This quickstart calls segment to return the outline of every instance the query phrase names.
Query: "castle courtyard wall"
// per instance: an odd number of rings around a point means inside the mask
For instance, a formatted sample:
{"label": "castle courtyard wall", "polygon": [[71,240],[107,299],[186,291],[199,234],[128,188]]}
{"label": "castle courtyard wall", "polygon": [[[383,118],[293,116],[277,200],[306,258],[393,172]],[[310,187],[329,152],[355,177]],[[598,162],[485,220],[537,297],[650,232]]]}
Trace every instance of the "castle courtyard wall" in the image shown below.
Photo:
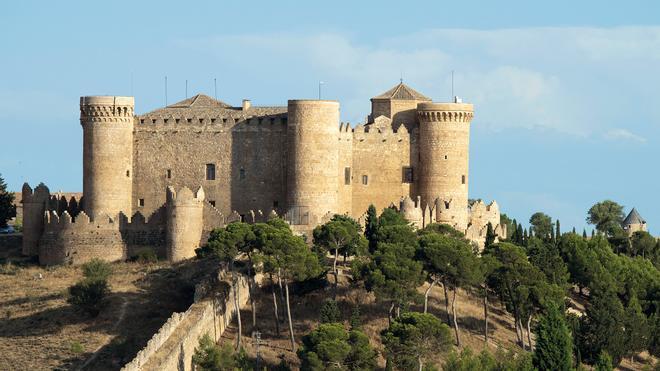
{"label": "castle courtyard wall", "polygon": [[[404,168],[412,167],[414,179],[417,160],[416,138],[405,129],[394,131],[390,129],[372,129],[366,132],[362,126],[355,127],[353,139],[352,215],[357,218],[365,213],[370,204],[374,204],[379,212],[392,204],[397,205],[402,195],[410,195],[413,184],[404,181]],[[363,184],[363,176],[367,176],[367,185]]]}
{"label": "castle courtyard wall", "polygon": [[[134,173],[133,194],[135,210],[147,215],[165,203],[165,188],[170,185],[178,189],[185,187],[195,189],[201,185],[205,192],[207,201],[212,202],[219,211],[226,215],[235,210],[242,214],[252,210],[268,210],[282,208],[285,200],[286,178],[286,136],[285,125],[281,119],[256,118],[246,121],[223,123],[221,119],[216,123],[188,123],[186,119],[180,119],[179,123],[172,123],[174,119],[152,123],[147,121],[136,124],[134,151]],[[215,164],[215,180],[206,180],[206,164]],[[144,206],[139,206],[139,199],[144,199]]]}

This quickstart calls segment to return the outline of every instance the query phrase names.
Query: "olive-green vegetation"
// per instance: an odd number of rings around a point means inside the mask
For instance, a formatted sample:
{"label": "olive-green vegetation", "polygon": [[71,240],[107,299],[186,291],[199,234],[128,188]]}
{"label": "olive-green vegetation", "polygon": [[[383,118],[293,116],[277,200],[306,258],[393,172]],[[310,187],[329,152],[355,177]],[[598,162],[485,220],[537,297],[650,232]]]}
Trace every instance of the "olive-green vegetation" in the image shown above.
{"label": "olive-green vegetation", "polygon": [[0,227],[4,227],[7,225],[7,221],[17,215],[14,203],[14,194],[7,191],[7,186],[0,173]]}
{"label": "olive-green vegetation", "polygon": [[[385,208],[379,216],[373,206],[368,208],[364,228],[350,217],[337,215],[313,231],[313,245],[309,246],[280,219],[252,225],[237,223],[213,232],[208,244],[199,250],[199,255],[216,257],[236,273],[239,260],[250,277],[260,270],[269,280],[275,321],[279,325],[284,302],[292,348],[296,350],[289,300],[289,286],[293,281],[322,280],[333,285],[332,295],[323,302],[319,312],[319,325],[304,337],[297,353],[304,370],[357,369],[374,369],[376,354],[361,328],[360,307],[352,307],[349,330],[335,299],[339,280],[339,257],[351,258],[350,273],[351,284],[373,293],[389,323],[380,334],[389,369],[437,369],[437,356],[450,351],[453,343],[461,346],[461,331],[457,319],[461,306],[456,294],[461,289],[483,298],[483,340],[488,341],[489,301],[497,301],[512,316],[519,350],[514,354],[463,351],[449,355],[443,367],[454,370],[570,370],[583,368],[582,361],[598,369],[610,369],[624,359],[645,351],[660,357],[660,243],[647,232],[637,232],[629,237],[621,227],[623,208],[612,200],[596,203],[588,212],[587,220],[594,225],[598,233],[563,232],[559,221],[542,212],[535,213],[529,218],[530,230],[503,214],[500,222],[508,227],[507,236],[496,236],[490,224],[485,231],[485,245],[482,252],[460,232],[448,225],[432,223],[417,231],[394,208]],[[442,287],[447,317],[441,320],[428,312],[428,298],[433,289]],[[582,317],[566,313],[570,295],[586,302]],[[425,283],[426,289],[423,296],[419,290]]]}
{"label": "olive-green vegetation", "polygon": [[110,287],[107,281],[112,273],[112,268],[108,263],[98,259],[94,259],[82,265],[82,269],[84,278],[68,289],[69,295],[67,302],[91,316],[96,317],[107,304],[107,295],[110,291]]}

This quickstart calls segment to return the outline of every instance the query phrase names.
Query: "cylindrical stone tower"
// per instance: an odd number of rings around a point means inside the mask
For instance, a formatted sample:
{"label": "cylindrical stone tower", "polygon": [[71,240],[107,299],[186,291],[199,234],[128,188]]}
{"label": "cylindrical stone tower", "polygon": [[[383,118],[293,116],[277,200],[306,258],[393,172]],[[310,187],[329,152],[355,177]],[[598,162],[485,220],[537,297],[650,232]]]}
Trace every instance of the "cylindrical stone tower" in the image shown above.
{"label": "cylindrical stone tower", "polygon": [[114,217],[122,210],[127,216],[132,214],[132,184],[134,105],[134,97],[104,96],[89,96],[80,98],[81,120],[83,131],[83,182],[84,208],[86,213],[93,218],[97,215],[104,214]]}
{"label": "cylindrical stone tower", "polygon": [[313,218],[320,218],[329,212],[338,212],[338,200],[339,178],[337,172],[339,161],[338,141],[339,135],[339,105],[338,101],[314,100],[288,100],[287,137],[287,219],[293,224],[308,224],[313,222]]}
{"label": "cylindrical stone tower", "polygon": [[443,208],[442,215],[438,221],[454,225],[458,229],[463,230],[467,229],[468,183],[470,124],[473,116],[473,105],[462,103],[418,103],[417,112],[419,120],[419,137],[420,167],[418,181],[418,189],[421,196],[423,205],[433,205],[436,198],[441,199]]}

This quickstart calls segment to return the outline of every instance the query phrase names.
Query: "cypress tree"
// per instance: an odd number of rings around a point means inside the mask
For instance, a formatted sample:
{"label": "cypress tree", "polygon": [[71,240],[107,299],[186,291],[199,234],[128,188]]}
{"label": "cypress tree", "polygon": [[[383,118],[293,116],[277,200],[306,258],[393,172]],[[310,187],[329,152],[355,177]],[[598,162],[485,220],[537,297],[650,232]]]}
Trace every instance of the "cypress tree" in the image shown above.
{"label": "cypress tree", "polygon": [[556,243],[556,238],[555,233],[553,229],[551,229],[550,232],[550,239],[553,245],[554,244]]}
{"label": "cypress tree", "polygon": [[556,226],[555,235],[558,240],[561,236],[561,233],[560,222],[557,218],[556,222]]}
{"label": "cypress tree", "polygon": [[576,229],[577,228],[573,227],[572,232],[574,234],[576,234]]}
{"label": "cypress tree", "polygon": [[517,239],[515,242],[516,244],[521,245],[522,245],[524,241],[523,240],[524,237],[523,228],[521,224],[518,224],[517,229]]}
{"label": "cypress tree", "polygon": [[583,229],[583,235],[582,233],[583,238],[585,238],[586,240],[587,236],[586,229]]}
{"label": "cypress tree", "polygon": [[599,355],[597,360],[594,366],[594,370],[597,371],[613,371],[612,359],[606,351],[602,351]]}
{"label": "cypress tree", "polygon": [[555,303],[550,303],[545,314],[539,320],[537,332],[537,342],[533,357],[534,365],[540,370],[549,370],[568,371],[572,369],[572,363],[573,343],[570,331],[566,323],[564,316]]}
{"label": "cypress tree", "polygon": [[16,216],[16,209],[14,203],[14,194],[7,191],[7,186],[4,180],[0,174],[0,227],[4,227],[7,225],[7,221],[15,216]]}
{"label": "cypress tree", "polygon": [[591,236],[592,238],[595,237],[595,231],[596,230],[592,229]]}
{"label": "cypress tree", "polygon": [[514,219],[512,223],[512,229],[511,233],[510,242],[515,243],[517,243],[518,239],[519,239],[518,234],[518,230],[517,226],[518,226],[516,219]]}
{"label": "cypress tree", "polygon": [[376,236],[376,231],[378,223],[377,216],[377,212],[375,206],[372,204],[370,204],[367,211],[365,231],[365,236],[369,242],[369,251],[373,253],[376,249],[376,243],[377,245]]}
{"label": "cypress tree", "polygon": [[487,231],[486,233],[484,247],[486,248],[494,243],[496,238],[496,234],[494,233],[492,224],[489,222],[487,225]]}

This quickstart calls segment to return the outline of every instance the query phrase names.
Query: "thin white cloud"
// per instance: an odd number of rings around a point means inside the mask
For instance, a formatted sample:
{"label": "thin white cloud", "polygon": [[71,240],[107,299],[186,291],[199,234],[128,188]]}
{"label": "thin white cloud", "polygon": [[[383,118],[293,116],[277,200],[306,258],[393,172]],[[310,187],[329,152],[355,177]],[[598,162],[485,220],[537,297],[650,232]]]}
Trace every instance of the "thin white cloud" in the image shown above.
{"label": "thin white cloud", "polygon": [[640,143],[644,143],[648,140],[641,136],[635,134],[625,129],[615,128],[616,129],[611,129],[604,133],[604,138],[606,139],[616,141],[631,141]]}
{"label": "thin white cloud", "polygon": [[[642,97],[652,97],[658,94],[654,87],[660,84],[660,27],[577,28],[572,27],[489,30],[438,29],[406,34],[369,44],[358,42],[349,36],[338,33],[325,33],[306,35],[286,33],[273,35],[249,34],[179,41],[177,46],[212,55],[232,68],[255,68],[287,85],[290,79],[302,78],[323,80],[342,103],[342,115],[353,122],[362,118],[369,112],[368,98],[383,91],[395,83],[402,72],[405,81],[423,93],[438,100],[448,100],[451,94],[451,71],[455,70],[455,92],[476,105],[475,123],[491,130],[514,129],[550,130],[585,138],[593,138],[595,133],[612,132],[605,137],[616,137],[639,141],[639,137],[622,133],[615,125],[631,114],[630,105],[635,105],[634,113],[636,122],[660,122],[660,108],[653,104],[644,105]],[[292,69],[283,74],[282,68]]]}

